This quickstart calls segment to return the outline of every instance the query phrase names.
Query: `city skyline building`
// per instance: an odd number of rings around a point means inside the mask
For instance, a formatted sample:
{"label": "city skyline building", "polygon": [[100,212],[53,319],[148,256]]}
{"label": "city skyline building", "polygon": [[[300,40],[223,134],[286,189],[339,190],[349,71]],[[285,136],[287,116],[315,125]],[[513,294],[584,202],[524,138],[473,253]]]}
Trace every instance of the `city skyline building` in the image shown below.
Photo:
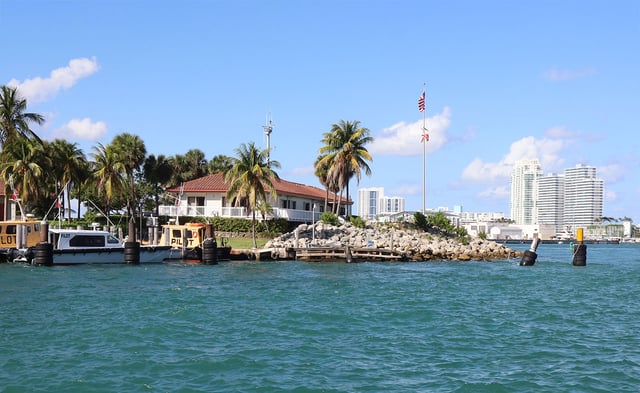
{"label": "city skyline building", "polygon": [[568,231],[573,232],[576,228],[592,225],[598,220],[602,218],[603,211],[604,189],[604,180],[597,177],[596,167],[579,164],[572,168],[567,168],[564,172],[564,205],[563,222]]}
{"label": "city skyline building", "polygon": [[543,174],[541,167],[537,158],[530,160],[521,160],[516,162],[512,171],[510,191],[511,189],[510,200],[510,217],[516,224],[525,225],[533,224],[537,222],[537,188],[538,180]]}
{"label": "city skyline building", "polygon": [[565,197],[564,192],[565,188],[564,175],[560,174],[550,173],[539,178],[538,183],[537,210],[538,224],[551,225],[555,226],[555,232],[561,232],[565,230],[564,225],[564,219]]}
{"label": "city skyline building", "polygon": [[371,188],[358,189],[358,215],[365,220],[372,221],[378,220],[379,216],[386,216],[405,211],[405,198],[401,197],[389,197],[384,195],[384,187],[371,187]]}

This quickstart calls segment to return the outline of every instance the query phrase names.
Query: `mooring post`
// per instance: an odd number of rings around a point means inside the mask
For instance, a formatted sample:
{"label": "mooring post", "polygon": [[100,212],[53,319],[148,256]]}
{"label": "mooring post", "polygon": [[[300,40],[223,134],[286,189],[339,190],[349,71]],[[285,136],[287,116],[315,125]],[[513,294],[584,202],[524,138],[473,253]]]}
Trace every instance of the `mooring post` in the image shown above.
{"label": "mooring post", "polygon": [[212,224],[205,224],[205,238],[202,244],[202,263],[209,265],[214,265],[218,263],[217,256],[217,243],[214,237],[214,232]]}
{"label": "mooring post", "polygon": [[573,259],[572,264],[575,266],[586,266],[587,252],[587,247],[584,243],[583,234],[583,228],[578,228],[576,232],[576,239],[578,243],[573,245]]}
{"label": "mooring post", "polygon": [[136,240],[136,231],[135,222],[132,216],[129,222],[128,227],[128,236],[127,240],[124,245],[124,262],[130,264],[140,264],[140,244]]}
{"label": "mooring post", "polygon": [[535,264],[537,257],[536,250],[539,244],[539,239],[537,233],[535,233],[529,250],[525,251],[520,263],[520,266],[532,266]]}
{"label": "mooring post", "polygon": [[49,266],[53,265],[53,244],[49,243],[48,240],[49,225],[47,221],[42,221],[40,229],[40,241],[35,247],[34,256],[32,262],[33,264]]}

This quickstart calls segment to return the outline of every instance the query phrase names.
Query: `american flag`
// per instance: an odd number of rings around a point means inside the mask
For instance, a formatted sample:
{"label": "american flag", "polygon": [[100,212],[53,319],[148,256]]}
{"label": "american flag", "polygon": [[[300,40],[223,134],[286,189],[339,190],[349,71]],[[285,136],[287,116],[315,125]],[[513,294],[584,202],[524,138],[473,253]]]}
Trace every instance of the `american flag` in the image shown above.
{"label": "american flag", "polygon": [[429,137],[428,130],[426,129],[424,129],[423,134],[421,136],[421,142],[427,142],[429,141]]}
{"label": "american flag", "polygon": [[419,112],[424,112],[425,110],[425,91],[423,91],[418,101],[418,106]]}

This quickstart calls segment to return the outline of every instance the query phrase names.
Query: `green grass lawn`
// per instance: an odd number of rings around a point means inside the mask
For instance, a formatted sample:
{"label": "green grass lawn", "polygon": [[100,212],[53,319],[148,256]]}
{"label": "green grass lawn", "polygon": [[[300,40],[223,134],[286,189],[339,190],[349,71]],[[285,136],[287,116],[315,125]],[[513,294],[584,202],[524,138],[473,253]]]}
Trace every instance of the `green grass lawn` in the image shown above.
{"label": "green grass lawn", "polygon": [[[225,244],[233,248],[238,249],[249,249],[253,248],[252,238],[225,238]],[[257,248],[262,248],[266,244],[269,239],[263,238],[256,238]]]}

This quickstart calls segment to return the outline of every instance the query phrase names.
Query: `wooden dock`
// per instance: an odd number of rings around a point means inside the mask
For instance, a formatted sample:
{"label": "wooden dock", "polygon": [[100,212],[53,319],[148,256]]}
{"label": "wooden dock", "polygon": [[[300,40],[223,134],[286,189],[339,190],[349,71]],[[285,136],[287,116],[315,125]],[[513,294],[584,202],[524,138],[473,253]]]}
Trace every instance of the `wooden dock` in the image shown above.
{"label": "wooden dock", "polygon": [[380,261],[401,261],[405,260],[405,256],[395,251],[389,249],[371,248],[335,247],[310,247],[306,248],[295,248],[295,259],[302,261],[320,261],[357,262]]}

